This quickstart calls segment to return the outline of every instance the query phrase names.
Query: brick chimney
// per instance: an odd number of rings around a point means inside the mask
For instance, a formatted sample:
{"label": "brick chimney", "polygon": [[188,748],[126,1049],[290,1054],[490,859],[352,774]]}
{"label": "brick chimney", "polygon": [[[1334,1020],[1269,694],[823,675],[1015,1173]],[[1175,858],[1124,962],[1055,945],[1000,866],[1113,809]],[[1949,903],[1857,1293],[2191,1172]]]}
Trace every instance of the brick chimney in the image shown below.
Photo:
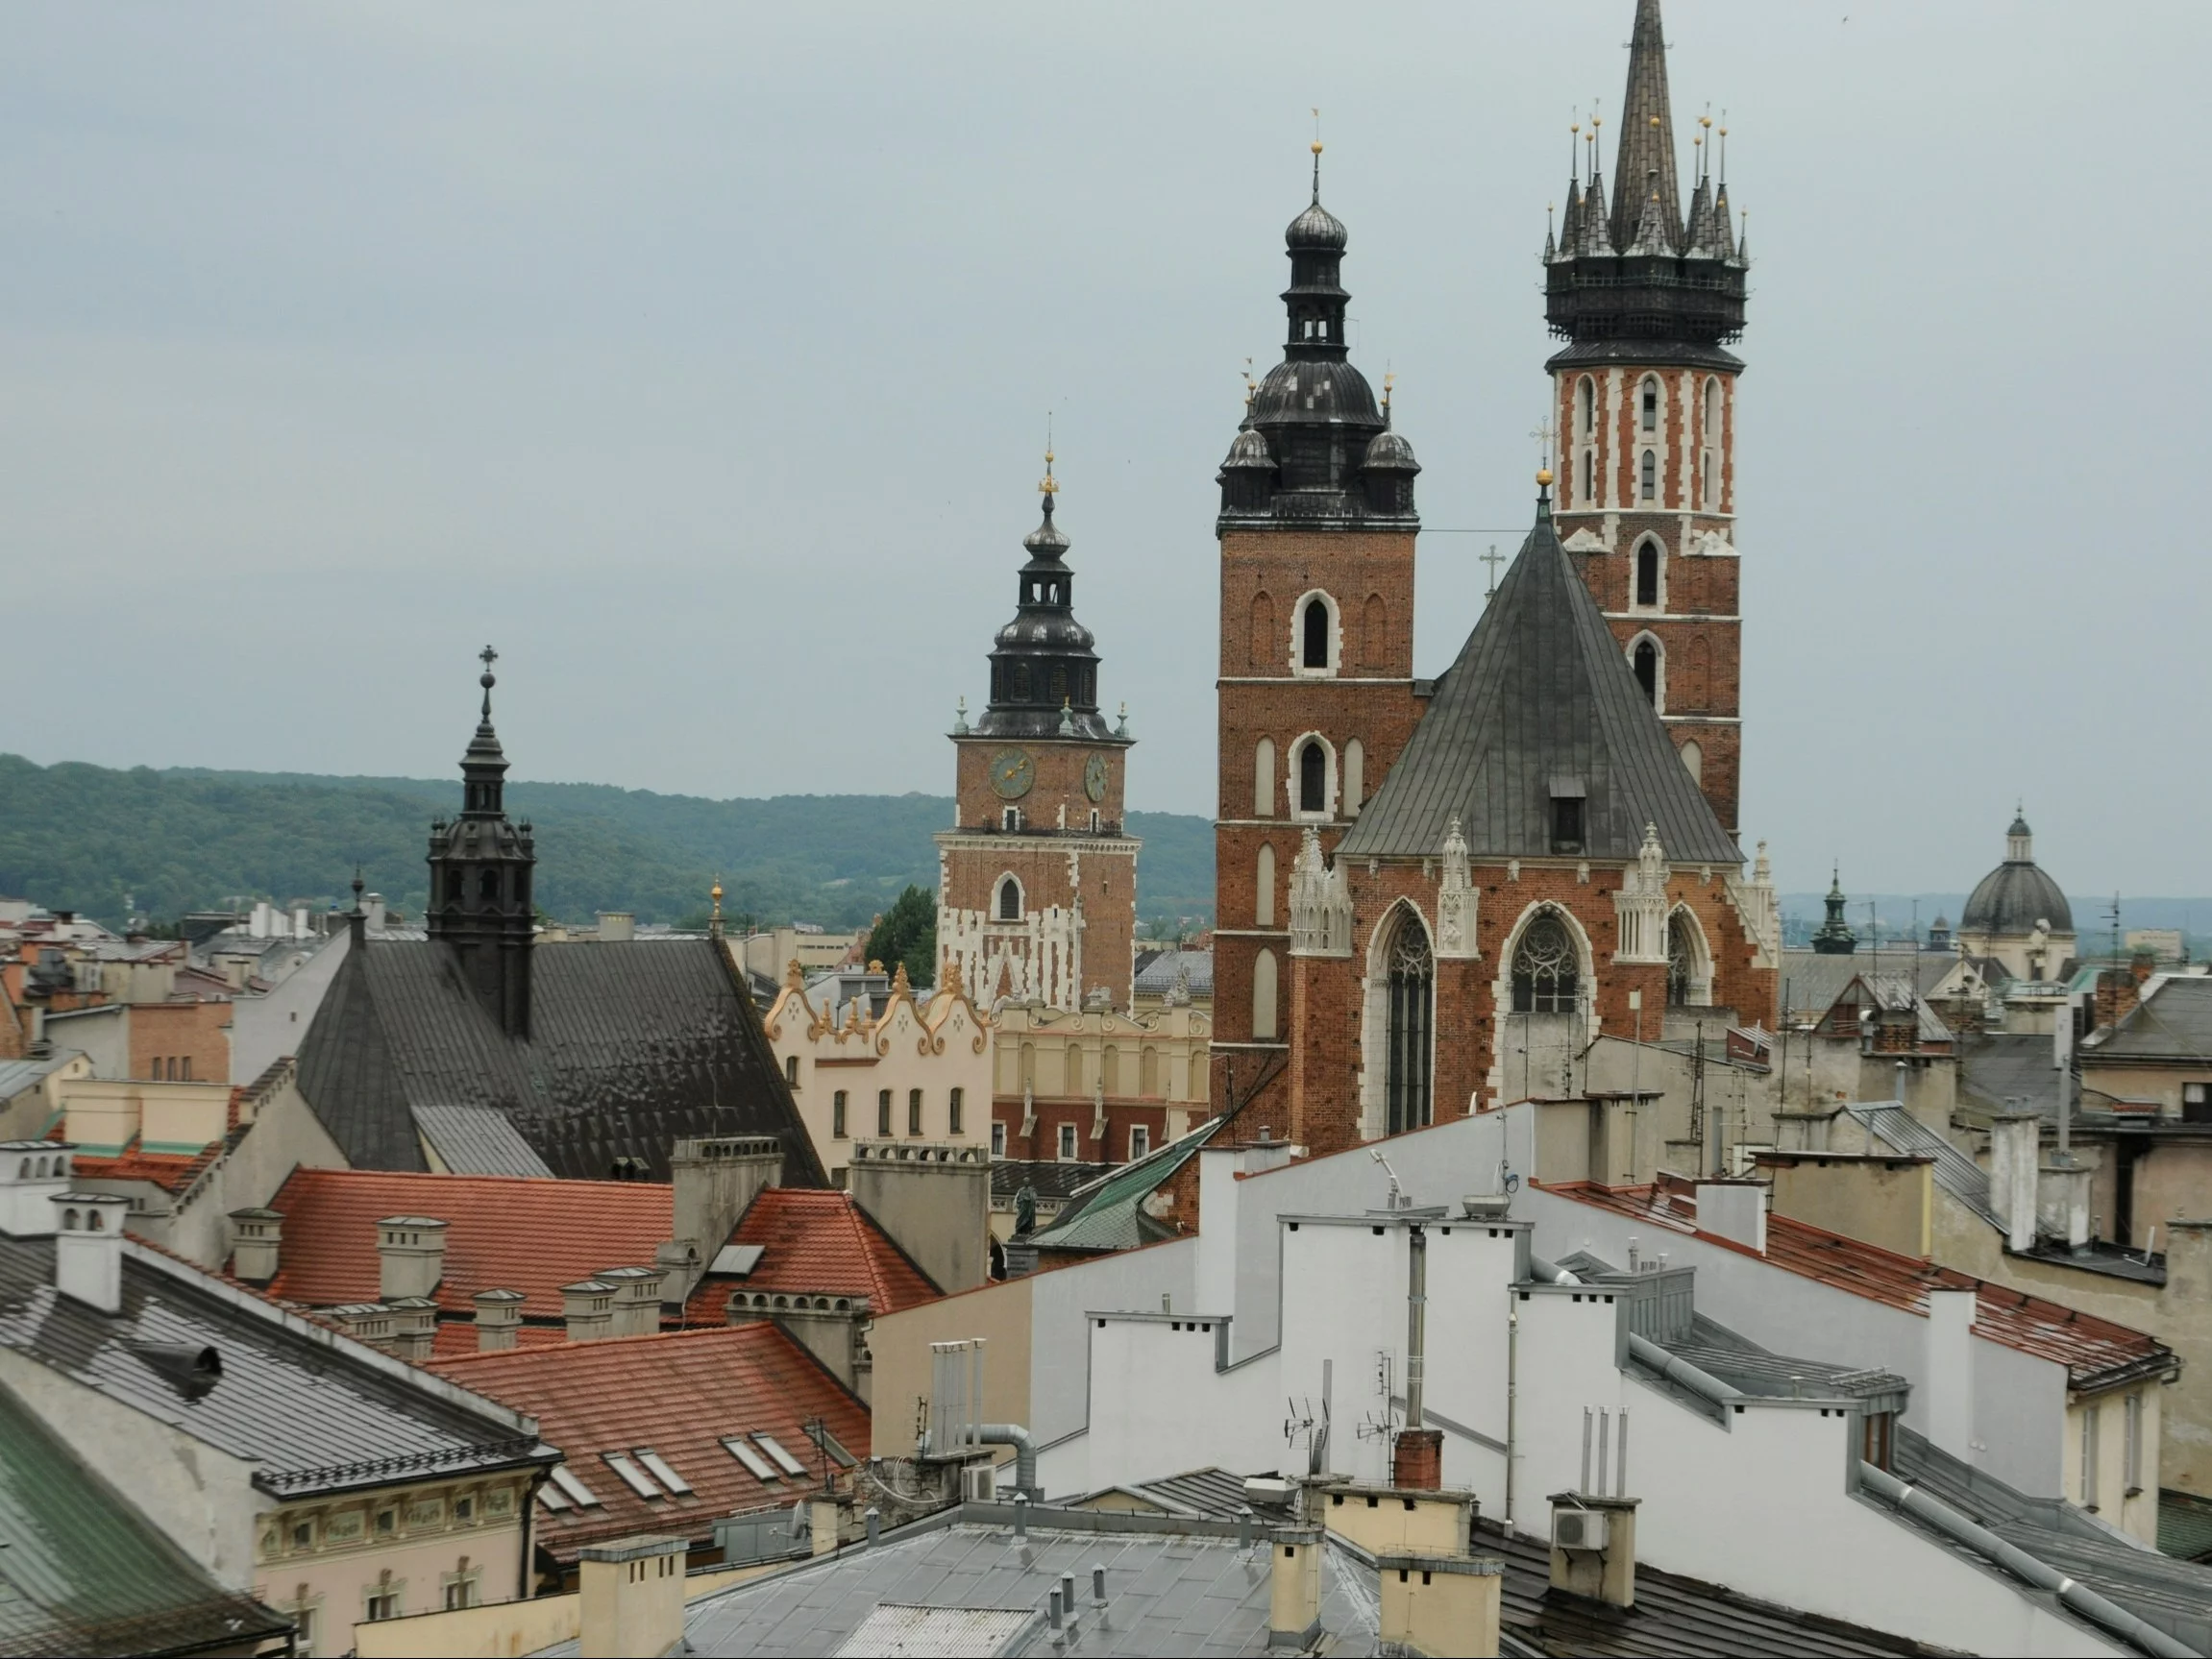
{"label": "brick chimney", "polygon": [[1442,1487],[1441,1452],[1443,1432],[1433,1427],[1401,1430],[1393,1448],[1391,1483],[1395,1487],[1406,1490],[1436,1491]]}
{"label": "brick chimney", "polygon": [[684,1633],[686,1540],[674,1537],[635,1537],[600,1545],[586,1545],[578,1550],[579,1653],[583,1659],[627,1659],[631,1656],[655,1656],[672,1652],[682,1644]]}
{"label": "brick chimney", "polygon": [[510,1351],[518,1346],[523,1305],[527,1299],[523,1293],[509,1289],[494,1288],[476,1292],[473,1297],[479,1352]]}
{"label": "brick chimney", "polygon": [[48,1201],[59,1220],[56,1229],[56,1284],[60,1293],[106,1313],[114,1314],[120,1308],[123,1228],[129,1201],[117,1195],[64,1191]]}
{"label": "brick chimney", "polygon": [[604,1339],[611,1334],[614,1287],[601,1280],[593,1278],[561,1287],[568,1341],[577,1342]]}
{"label": "brick chimney", "polygon": [[1325,1534],[1319,1527],[1277,1529],[1272,1547],[1270,1611],[1267,1647],[1303,1651],[1310,1647],[1319,1628],[1320,1569]]}
{"label": "brick chimney", "polygon": [[989,1274],[988,1229],[991,1179],[988,1148],[949,1142],[867,1141],[853,1144],[847,1183],[855,1201],[946,1295],[982,1285]]}
{"label": "brick chimney", "polygon": [[271,1208],[243,1208],[230,1212],[233,1230],[232,1272],[242,1282],[264,1287],[276,1277],[281,1267],[282,1213]]}
{"label": "brick chimney", "polygon": [[442,1280],[447,1222],[418,1214],[386,1217],[379,1221],[380,1296],[384,1302],[430,1296]]}
{"label": "brick chimney", "polygon": [[42,1140],[0,1141],[0,1232],[14,1237],[42,1237],[55,1235],[60,1219],[51,1201],[69,1189],[72,1143]]}
{"label": "brick chimney", "polygon": [[602,1270],[594,1276],[596,1281],[613,1288],[611,1318],[605,1334],[614,1337],[653,1334],[661,1330],[661,1288],[666,1270],[660,1267],[625,1266]]}

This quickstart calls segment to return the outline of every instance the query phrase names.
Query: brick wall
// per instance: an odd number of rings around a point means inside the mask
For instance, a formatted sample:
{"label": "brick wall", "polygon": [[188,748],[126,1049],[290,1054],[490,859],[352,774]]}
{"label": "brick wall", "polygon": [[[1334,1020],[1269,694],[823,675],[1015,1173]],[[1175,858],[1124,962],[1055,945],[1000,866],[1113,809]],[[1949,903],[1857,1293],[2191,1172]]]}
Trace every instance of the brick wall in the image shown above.
{"label": "brick wall", "polygon": [[131,1077],[149,1080],[188,1077],[192,1081],[227,1083],[230,1079],[230,1029],[232,1004],[224,1002],[133,1003],[128,1011]]}

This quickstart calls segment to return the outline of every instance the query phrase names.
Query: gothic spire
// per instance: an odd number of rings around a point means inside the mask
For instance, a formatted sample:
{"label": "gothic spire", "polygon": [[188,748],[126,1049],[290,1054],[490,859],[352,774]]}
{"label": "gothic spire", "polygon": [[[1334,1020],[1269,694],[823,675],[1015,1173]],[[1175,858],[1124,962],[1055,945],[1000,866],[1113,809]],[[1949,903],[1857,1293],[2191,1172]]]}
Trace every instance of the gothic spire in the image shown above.
{"label": "gothic spire", "polygon": [[484,666],[479,679],[482,695],[479,721],[462,757],[461,769],[466,784],[463,817],[496,817],[504,814],[504,774],[509,769],[492,722],[491,692],[497,681],[491,667],[499,659],[496,650],[487,645],[478,656]]}
{"label": "gothic spire", "polygon": [[1616,163],[1621,197],[1613,205],[1612,241],[1616,247],[1627,246],[1634,235],[1649,192],[1633,187],[1655,172],[1667,236],[1666,251],[1673,252],[1683,226],[1667,85],[1664,39],[1659,0],[1638,0],[1630,50],[1630,60]]}
{"label": "gothic spire", "polygon": [[1043,510],[1040,524],[1021,542],[1028,556],[1018,573],[1018,615],[998,632],[991,657],[991,694],[984,713],[971,728],[976,734],[1001,736],[1078,735],[1101,741],[1112,736],[1097,710],[1095,637],[1072,616],[1072,570],[1065,560],[1071,542],[1053,521],[1059,485],[1053,471],[1054,453],[1047,448],[1045,475],[1038,485]]}

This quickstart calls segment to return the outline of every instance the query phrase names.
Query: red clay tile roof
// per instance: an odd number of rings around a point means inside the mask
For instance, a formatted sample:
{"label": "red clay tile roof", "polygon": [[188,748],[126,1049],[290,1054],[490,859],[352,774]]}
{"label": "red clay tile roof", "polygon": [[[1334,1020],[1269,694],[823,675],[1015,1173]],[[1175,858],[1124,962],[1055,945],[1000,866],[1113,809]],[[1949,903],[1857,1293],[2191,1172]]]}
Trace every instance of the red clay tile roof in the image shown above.
{"label": "red clay tile roof", "polygon": [[[867,1409],[799,1346],[771,1324],[754,1323],[722,1330],[685,1331],[431,1361],[430,1369],[458,1385],[536,1416],[543,1440],[562,1450],[568,1470],[602,1502],[595,1507],[537,1511],[537,1541],[565,1562],[586,1542],[642,1532],[679,1534],[700,1542],[711,1534],[713,1520],[738,1511],[789,1503],[822,1487],[821,1457],[802,1426],[819,1416],[843,1447],[864,1456],[871,1432]],[[636,1495],[602,1458],[607,1452],[630,1456],[650,1449],[694,1489],[692,1494],[648,1499]],[[810,1471],[806,1477],[757,1478],[720,1442],[756,1432],[767,1433]]]}
{"label": "red clay tile roof", "polygon": [[317,1307],[377,1300],[381,1291],[376,1223],[394,1214],[425,1215],[447,1222],[443,1281],[433,1294],[442,1310],[474,1315],[473,1293],[503,1287],[525,1293],[524,1317],[561,1319],[560,1287],[615,1266],[653,1266],[657,1248],[674,1234],[673,1188],[666,1184],[389,1172],[299,1169],[269,1203],[283,1215],[279,1273],[268,1288],[275,1297]]}
{"label": "red clay tile roof", "polygon": [[[431,1360],[437,1361],[473,1355],[479,1353],[479,1336],[473,1320],[441,1320],[435,1328]],[[525,1325],[516,1329],[518,1348],[531,1349],[562,1345],[568,1341],[565,1326]]]}
{"label": "red clay tile roof", "polygon": [[695,1324],[725,1324],[728,1298],[735,1288],[781,1293],[870,1298],[872,1314],[883,1315],[937,1299],[942,1294],[846,1191],[769,1186],[756,1196],[731,1236],[731,1244],[764,1246],[757,1267],[742,1280],[712,1277],[702,1280],[686,1305],[686,1319]]}
{"label": "red clay tile roof", "polygon": [[[2157,1374],[2175,1365],[2170,1349],[2150,1335],[2016,1290],[1788,1218],[1769,1214],[1765,1259],[1778,1267],[1913,1313],[1926,1314],[1929,1290],[1977,1290],[1976,1330],[1990,1340],[2066,1366],[2072,1387],[2102,1387],[2131,1373]],[[1715,1234],[1698,1232],[1694,1189],[1678,1179],[1642,1186],[1608,1188],[1586,1183],[1546,1183],[1543,1190],[1619,1212],[1645,1224],[1704,1237],[1708,1242],[1751,1254],[1748,1247]]]}
{"label": "red clay tile roof", "polygon": [[172,1194],[182,1193],[227,1149],[229,1138],[209,1143],[195,1154],[156,1154],[144,1152],[141,1140],[135,1137],[119,1154],[110,1157],[77,1154],[72,1160],[71,1173],[80,1178],[145,1181]]}

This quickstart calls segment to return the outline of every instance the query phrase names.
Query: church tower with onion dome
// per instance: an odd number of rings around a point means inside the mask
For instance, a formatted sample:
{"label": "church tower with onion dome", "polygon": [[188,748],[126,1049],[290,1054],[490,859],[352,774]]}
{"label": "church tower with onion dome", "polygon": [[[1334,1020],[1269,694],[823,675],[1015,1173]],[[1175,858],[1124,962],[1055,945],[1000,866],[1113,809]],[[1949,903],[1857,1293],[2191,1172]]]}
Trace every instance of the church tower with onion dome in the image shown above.
{"label": "church tower with onion dome", "polygon": [[951,736],[956,751],[956,825],[935,837],[941,858],[937,943],[941,969],[957,971],[968,995],[982,1009],[1003,996],[1070,1012],[1102,1004],[1126,1012],[1133,998],[1137,840],[1124,831],[1124,772],[1130,738],[1125,715],[1111,724],[1100,710],[1094,636],[1073,617],[1069,540],[1053,522],[1059,487],[1047,450],[1041,524],[1022,541],[1027,556],[1018,574],[1018,614],[999,631],[991,651],[988,705],[971,726],[964,698]]}
{"label": "church tower with onion dome", "polygon": [[1575,124],[1573,167],[1561,218],[1543,247],[1547,324],[1565,346],[1549,359],[1560,460],[1556,519],[1562,539],[1688,769],[1732,835],[1739,829],[1741,744],[1739,571],[1734,448],[1740,359],[1729,350],[1744,329],[1748,247],[1733,224],[1725,168],[1726,127],[1699,120],[1685,208],[1670,108],[1659,0],[1637,0],[1610,199],[1598,143],[1603,118]]}
{"label": "church tower with onion dome", "polygon": [[1387,381],[1383,401],[1349,357],[1341,270],[1349,232],[1319,201],[1320,142],[1314,142],[1311,202],[1287,227],[1286,337],[1282,358],[1248,394],[1245,415],[1217,475],[1220,603],[1213,1100],[1224,1111],[1257,1104],[1264,1122],[1273,1094],[1287,1091],[1290,1058],[1290,885],[1305,836],[1333,849],[1409,738],[1421,709],[1413,665],[1417,464],[1409,442],[1392,427]]}

